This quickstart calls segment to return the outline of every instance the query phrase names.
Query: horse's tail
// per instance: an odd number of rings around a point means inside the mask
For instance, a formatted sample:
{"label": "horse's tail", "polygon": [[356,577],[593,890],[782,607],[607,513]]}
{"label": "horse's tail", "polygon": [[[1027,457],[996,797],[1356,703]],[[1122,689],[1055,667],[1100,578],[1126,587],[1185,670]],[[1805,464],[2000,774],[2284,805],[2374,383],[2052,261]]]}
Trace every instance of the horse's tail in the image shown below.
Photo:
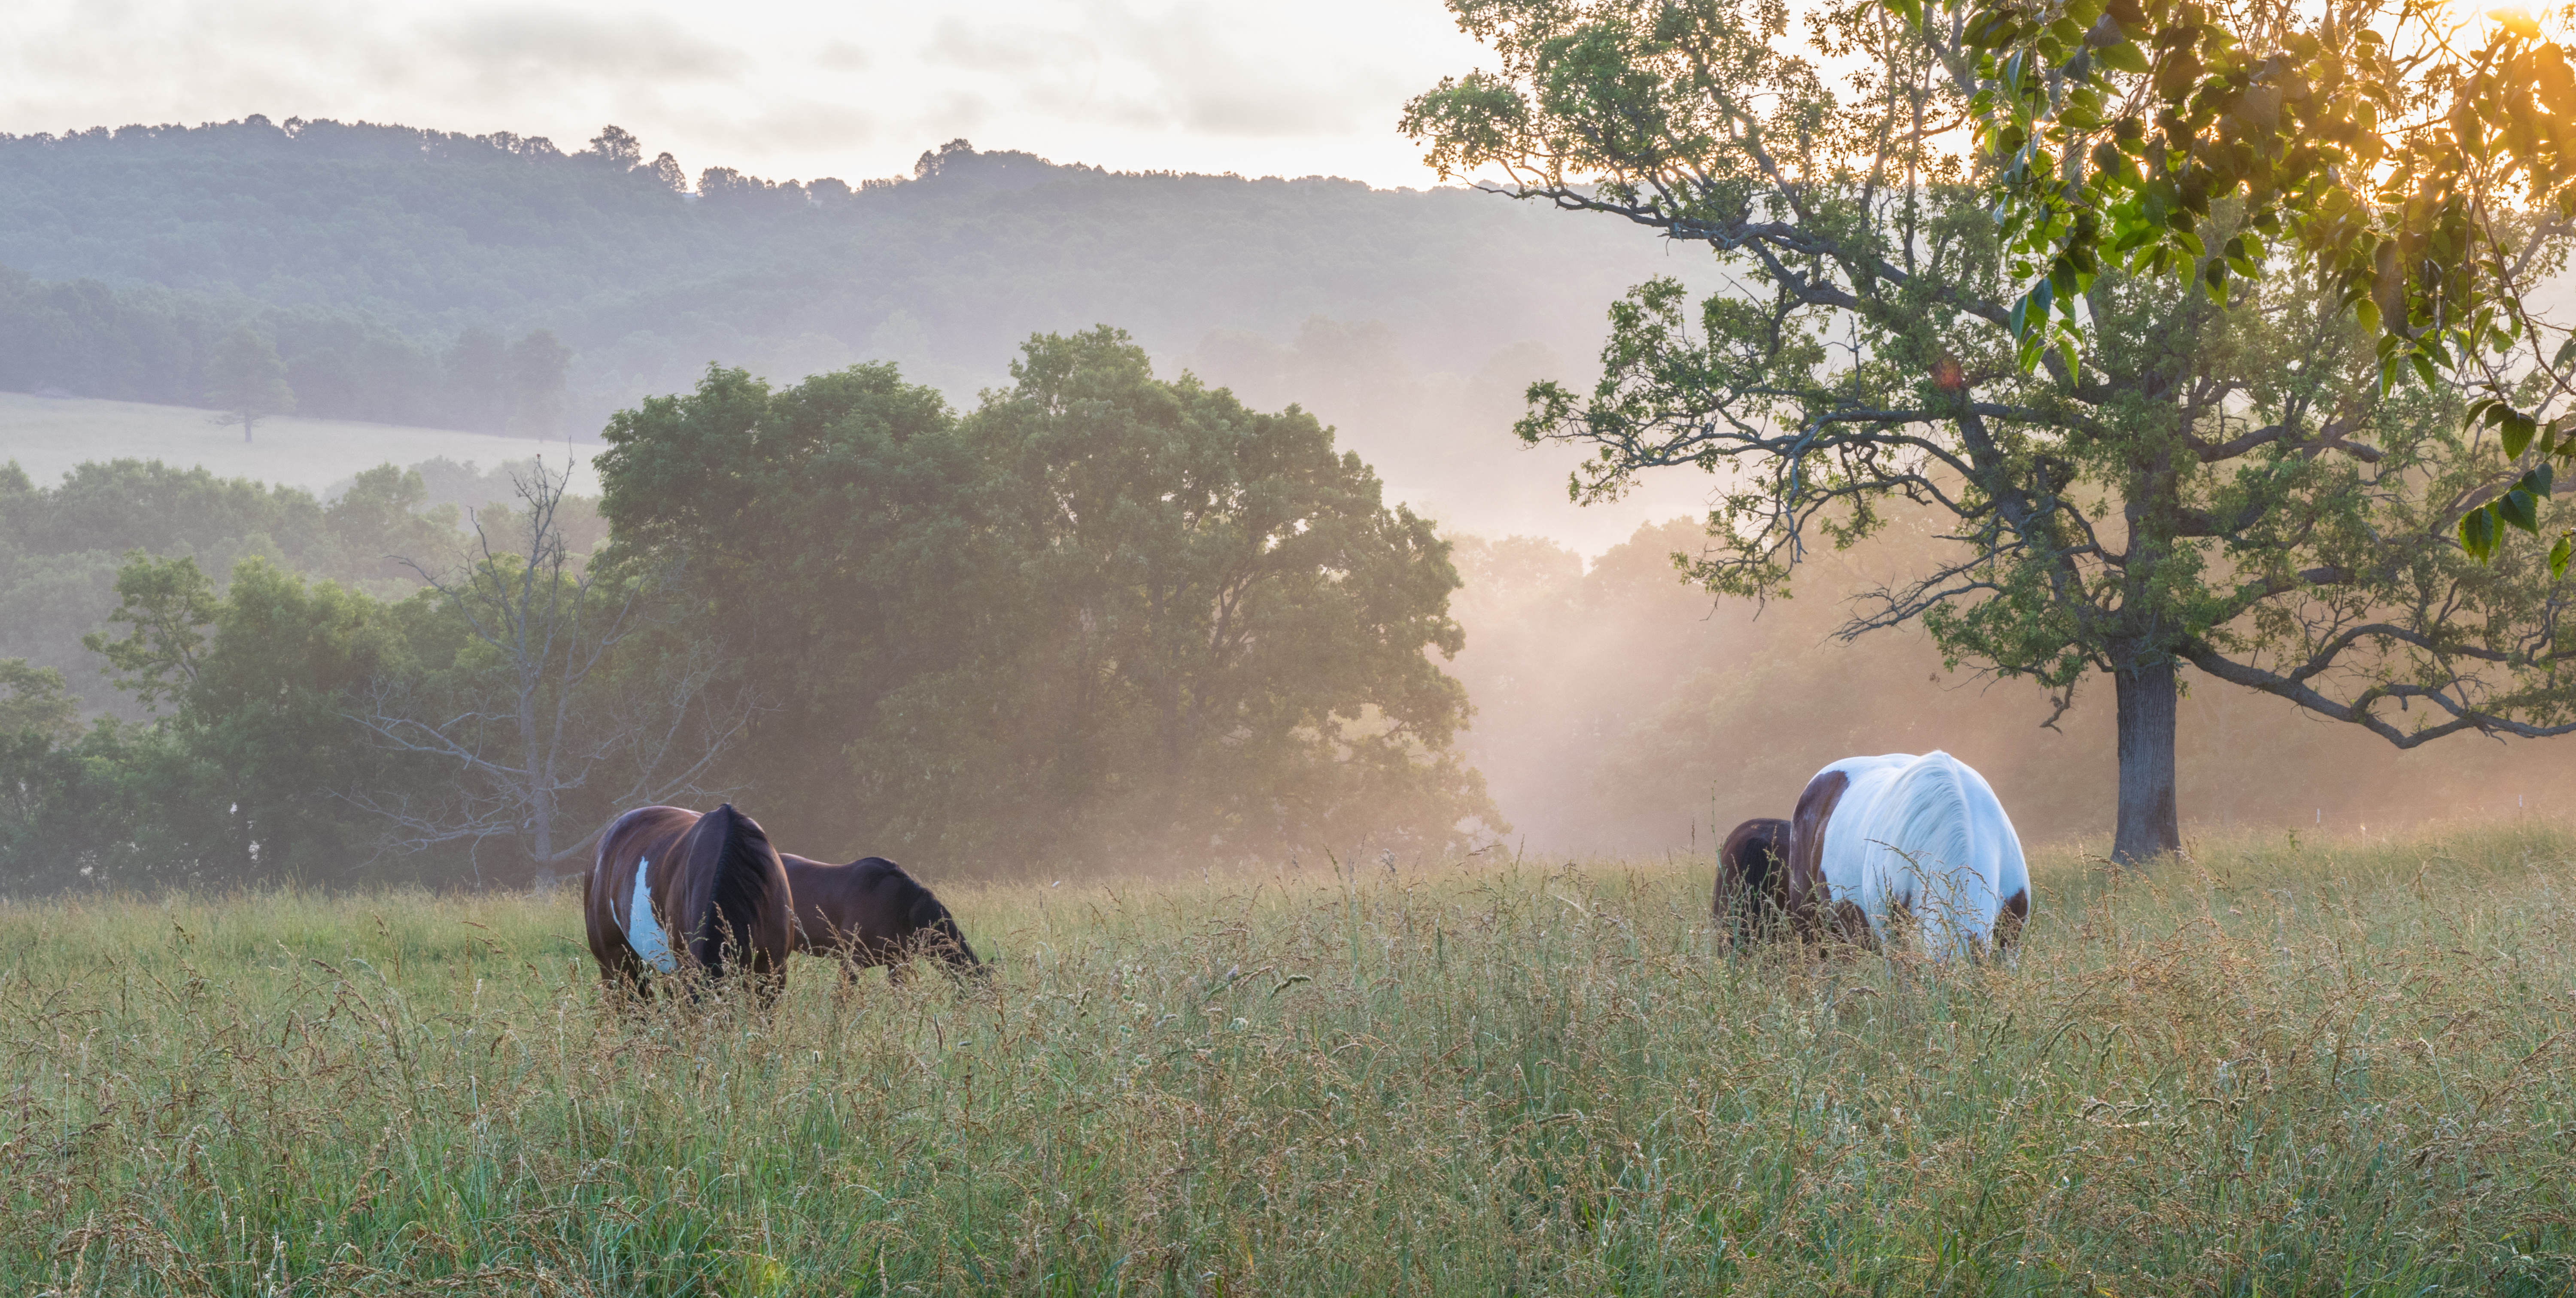
{"label": "horse's tail", "polygon": [[748,956],[763,915],[786,906],[788,900],[778,893],[781,876],[769,867],[773,854],[764,830],[727,803],[707,815],[709,820],[720,820],[714,874],[706,913],[694,927],[689,942],[697,964],[711,974],[722,974],[725,947],[729,943],[738,945]]}
{"label": "horse's tail", "polygon": [[948,909],[927,888],[920,888],[914,900],[910,920],[911,929],[924,944],[926,949],[957,969],[981,974],[984,966],[963,935]]}

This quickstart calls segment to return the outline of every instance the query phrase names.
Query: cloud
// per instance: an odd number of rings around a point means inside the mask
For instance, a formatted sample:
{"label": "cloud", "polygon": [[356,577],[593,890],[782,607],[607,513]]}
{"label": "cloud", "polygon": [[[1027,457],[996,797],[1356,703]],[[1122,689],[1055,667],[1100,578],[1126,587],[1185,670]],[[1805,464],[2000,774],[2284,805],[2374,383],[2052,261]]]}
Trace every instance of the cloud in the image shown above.
{"label": "cloud", "polygon": [[496,80],[573,75],[620,80],[720,80],[737,78],[752,68],[751,58],[665,16],[649,13],[589,13],[557,6],[488,7],[425,19],[415,28],[426,41],[456,57],[481,77]]}
{"label": "cloud", "polygon": [[872,117],[843,103],[826,100],[801,100],[785,102],[757,102],[747,105],[759,111],[705,122],[702,128],[707,142],[739,148],[785,149],[803,153],[821,154],[876,140],[879,128]]}

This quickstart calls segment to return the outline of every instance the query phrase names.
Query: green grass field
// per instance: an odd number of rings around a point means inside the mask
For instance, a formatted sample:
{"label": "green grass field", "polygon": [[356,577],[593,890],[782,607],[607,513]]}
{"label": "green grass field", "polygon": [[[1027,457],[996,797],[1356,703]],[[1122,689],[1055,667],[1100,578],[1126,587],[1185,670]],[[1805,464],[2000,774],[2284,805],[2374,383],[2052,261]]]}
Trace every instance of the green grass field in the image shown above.
{"label": "green grass field", "polygon": [[[243,477],[320,492],[364,469],[389,462],[408,466],[437,456],[487,467],[543,452],[551,465],[563,462],[565,444],[452,430],[280,416],[257,424],[252,442],[245,445],[239,427],[216,426],[211,412],[193,408],[102,400],[46,398],[0,391],[0,462],[16,461],[39,486],[52,485],[79,463],[123,458],[158,459],[182,467],[201,465],[221,477]],[[587,460],[597,447],[577,448],[576,493],[595,495],[598,489]]]}
{"label": "green grass field", "polygon": [[272,896],[0,906],[0,1292],[71,1294],[833,1294],[932,1293],[2563,1294],[2575,1287],[2576,1070],[2569,1059],[2576,934],[2567,906],[2576,835],[2534,821],[2405,841],[2303,848],[2283,837],[2203,845],[2201,863],[2119,880],[2067,850],[2036,862],[2040,909],[2017,969],[1725,951],[1705,918],[1706,868],[1669,862],[1303,871],[1165,882],[962,889],[950,898],[973,939],[1003,965],[986,987],[867,978],[849,995],[806,960],[775,1016],[728,1004],[622,1020],[603,1011],[572,899]]}

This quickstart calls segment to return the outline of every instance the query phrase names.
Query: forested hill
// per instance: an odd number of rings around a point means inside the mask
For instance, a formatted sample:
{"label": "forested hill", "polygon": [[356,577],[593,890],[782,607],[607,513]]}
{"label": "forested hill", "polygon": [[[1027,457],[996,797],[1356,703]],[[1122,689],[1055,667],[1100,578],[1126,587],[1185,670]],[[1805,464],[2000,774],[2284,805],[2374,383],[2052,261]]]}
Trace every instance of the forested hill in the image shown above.
{"label": "forested hill", "polygon": [[685,388],[711,360],[786,378],[863,359],[892,359],[959,398],[1005,378],[998,363],[1032,332],[1116,323],[1159,356],[1182,358],[1235,334],[1289,347],[1310,318],[1378,327],[1403,363],[1427,372],[1473,373],[1517,345],[1524,370],[1542,353],[1570,361],[1591,355],[1606,302],[1638,278],[1676,269],[1653,240],[1614,221],[1580,219],[1466,190],[1377,190],[1346,180],[1114,173],[950,144],[901,180],[774,182],[709,167],[689,184],[676,164],[614,129],[575,152],[536,138],[257,118],[203,127],[138,127],[0,139],[0,267],[0,343],[10,344],[0,386],[163,401],[196,399],[192,355],[208,331],[249,320],[276,338],[307,414],[473,424],[472,401],[441,396],[459,338],[549,329],[571,348],[569,425],[585,430],[644,394]]}

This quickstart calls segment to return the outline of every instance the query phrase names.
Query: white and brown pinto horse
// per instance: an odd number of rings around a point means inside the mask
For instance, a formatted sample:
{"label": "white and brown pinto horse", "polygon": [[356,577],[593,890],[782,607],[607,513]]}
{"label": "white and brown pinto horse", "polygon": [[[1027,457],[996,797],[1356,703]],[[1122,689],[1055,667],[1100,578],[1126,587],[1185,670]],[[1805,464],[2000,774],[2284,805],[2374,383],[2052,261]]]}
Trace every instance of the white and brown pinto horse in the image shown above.
{"label": "white and brown pinto horse", "polygon": [[1787,907],[1810,934],[1829,927],[1847,938],[1872,946],[1883,940],[1892,921],[1910,920],[1935,959],[2010,949],[2031,911],[2027,864],[2012,824],[1989,784],[1973,768],[1938,750],[1930,753],[1846,758],[1824,767],[1806,785],[1791,822],[1785,885]]}
{"label": "white and brown pinto horse", "polygon": [[585,878],[584,907],[589,944],[606,983],[649,996],[652,974],[694,973],[714,979],[735,972],[749,973],[763,998],[774,997],[782,984],[793,942],[791,893],[784,865],[760,825],[727,804],[705,814],[669,806],[650,806],[622,812],[602,834],[593,870]]}

